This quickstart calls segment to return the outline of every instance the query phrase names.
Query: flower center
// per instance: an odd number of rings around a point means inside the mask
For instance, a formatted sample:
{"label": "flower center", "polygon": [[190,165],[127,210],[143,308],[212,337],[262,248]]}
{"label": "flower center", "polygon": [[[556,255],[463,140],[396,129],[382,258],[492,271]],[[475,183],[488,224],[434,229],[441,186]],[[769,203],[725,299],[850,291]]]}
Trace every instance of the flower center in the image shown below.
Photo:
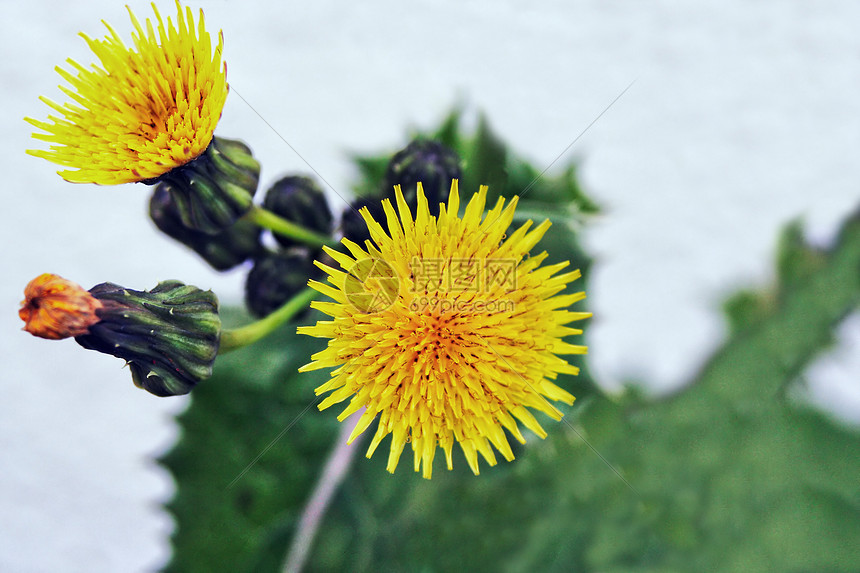
{"label": "flower center", "polygon": [[169,133],[168,120],[176,111],[176,106],[173,106],[169,109],[164,109],[163,106],[156,106],[152,101],[149,106],[139,110],[140,118],[140,124],[138,130],[141,136],[151,141],[154,140],[163,133]]}
{"label": "flower center", "polygon": [[465,341],[460,334],[463,318],[456,313],[432,311],[415,316],[414,330],[404,341],[408,348],[411,348],[413,355],[414,373],[416,380],[423,374],[428,374],[434,382],[440,382],[446,378],[445,374],[452,364],[462,364],[467,353]]}

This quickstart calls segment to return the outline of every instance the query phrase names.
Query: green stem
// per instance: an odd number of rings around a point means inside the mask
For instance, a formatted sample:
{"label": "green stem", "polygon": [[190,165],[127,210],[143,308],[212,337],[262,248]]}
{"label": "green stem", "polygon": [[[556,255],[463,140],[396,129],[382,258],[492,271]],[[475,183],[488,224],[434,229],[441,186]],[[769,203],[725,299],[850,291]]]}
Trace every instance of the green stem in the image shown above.
{"label": "green stem", "polygon": [[348,439],[360,420],[364,411],[363,407],[360,412],[355,413],[341,425],[341,429],[316,485],[304,509],[296,527],[296,531],[287,555],[287,559],[282,573],[302,573],[318,530],[335,495],[346,477],[352,461],[365,434],[360,434],[352,444],[347,444]]}
{"label": "green stem", "polygon": [[218,354],[222,354],[255,343],[275,330],[284,323],[292,318],[306,307],[319,293],[311,288],[307,288],[300,292],[271,314],[262,319],[247,325],[234,329],[222,330]]}
{"label": "green stem", "polygon": [[321,247],[325,245],[334,247],[338,244],[333,238],[307,229],[283,218],[260,206],[253,205],[249,211],[244,215],[246,219],[256,224],[273,232],[295,240],[313,247]]}

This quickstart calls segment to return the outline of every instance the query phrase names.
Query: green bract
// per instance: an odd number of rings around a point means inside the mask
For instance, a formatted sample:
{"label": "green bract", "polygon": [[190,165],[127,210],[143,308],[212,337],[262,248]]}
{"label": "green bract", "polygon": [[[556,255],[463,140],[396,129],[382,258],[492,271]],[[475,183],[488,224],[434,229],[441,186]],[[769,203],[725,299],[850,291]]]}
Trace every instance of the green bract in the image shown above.
{"label": "green bract", "polygon": [[215,234],[230,226],[251,209],[259,178],[260,165],[253,157],[250,148],[238,141],[215,137],[205,152],[194,160],[146,183],[160,182],[171,193],[182,221],[186,227],[204,233]]}
{"label": "green bract", "polygon": [[76,337],[76,341],[85,348],[95,350],[127,360],[135,384],[153,394],[163,396],[186,394],[199,382],[211,377],[213,364],[218,351],[221,328],[217,297],[210,291],[206,291],[175,281],[163,281],[150,291],[135,291],[110,283],[103,283],[90,289],[90,293],[102,303],[103,307],[97,314],[101,320],[89,328],[89,334]]}

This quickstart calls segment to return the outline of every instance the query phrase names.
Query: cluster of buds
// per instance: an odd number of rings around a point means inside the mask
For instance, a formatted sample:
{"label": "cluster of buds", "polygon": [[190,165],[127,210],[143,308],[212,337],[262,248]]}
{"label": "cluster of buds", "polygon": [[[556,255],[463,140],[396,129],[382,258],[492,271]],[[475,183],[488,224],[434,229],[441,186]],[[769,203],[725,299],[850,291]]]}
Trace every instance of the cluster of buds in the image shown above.
{"label": "cluster of buds", "polygon": [[[262,318],[273,312],[306,286],[308,279],[319,278],[320,272],[312,261],[320,256],[321,252],[285,234],[273,233],[275,248],[267,246],[266,235],[257,224],[246,218],[240,218],[224,228],[202,230],[190,224],[199,219],[182,214],[192,206],[191,202],[178,200],[174,182],[161,182],[155,190],[150,205],[150,215],[160,230],[193,249],[216,270],[228,270],[248,260],[254,263],[245,283],[245,303],[252,315]],[[342,212],[340,229],[343,237],[360,244],[369,238],[367,226],[358,212],[366,206],[375,220],[385,220],[381,200],[394,198],[394,187],[400,185],[410,209],[417,208],[417,186],[421,182],[432,214],[438,214],[439,204],[445,197],[453,180],[461,176],[460,158],[453,150],[435,141],[418,139],[394,155],[388,165],[383,179],[376,193],[356,199]],[[323,237],[331,237],[334,231],[334,218],[325,194],[313,178],[301,175],[287,175],[276,181],[264,194],[262,208],[281,219]]]}
{"label": "cluster of buds", "polygon": [[[319,271],[313,264],[313,258],[318,254],[318,250],[309,248],[293,238],[273,232],[276,249],[262,248],[254,259],[254,263],[245,283],[245,299],[248,310],[254,315],[261,318],[269,315],[306,287],[308,280],[319,276]],[[313,179],[305,176],[291,175],[279,179],[264,194],[263,208],[284,220],[321,236],[331,236],[333,229],[333,216],[324,193]]]}
{"label": "cluster of buds", "polygon": [[[253,261],[245,283],[246,306],[253,315],[262,318],[274,311],[305,287],[309,278],[317,277],[319,270],[311,263],[318,250],[309,248],[295,238],[272,232],[273,240],[268,242],[267,235],[259,224],[243,215],[254,207],[251,199],[256,188],[256,178],[246,204],[239,210],[238,192],[220,201],[224,208],[218,211],[223,226],[213,225],[214,217],[194,216],[198,210],[193,202],[188,200],[190,189],[198,189],[203,178],[198,171],[172,176],[158,183],[150,201],[150,216],[161,231],[197,252],[210,266],[219,271],[229,270],[247,261]],[[324,193],[313,179],[305,176],[291,175],[279,179],[265,192],[262,208],[272,215],[323,237],[330,237],[333,231],[333,217]],[[245,161],[246,171],[235,170],[231,177],[245,180],[251,190],[250,163]],[[202,185],[208,190],[215,185]],[[233,185],[233,191],[239,189],[240,185]],[[189,186],[188,181],[198,181]]]}
{"label": "cluster of buds", "polygon": [[[437,216],[440,202],[446,198],[452,180],[461,177],[461,159],[452,149],[432,140],[417,139],[393,156],[389,163],[377,193],[356,199],[342,212],[340,229],[343,237],[360,244],[369,238],[368,227],[358,212],[366,206],[375,220],[385,221],[382,205],[383,198],[394,199],[394,188],[399,185],[410,208],[414,211],[417,206],[417,187],[421,182],[432,214]],[[272,233],[280,249],[257,248],[253,257],[254,265],[247,278],[245,292],[246,305],[251,313],[259,317],[267,316],[304,288],[308,279],[319,278],[320,271],[312,262],[322,254],[317,250],[310,249],[290,237]],[[263,208],[285,220],[327,237],[333,233],[333,215],[325,195],[318,184],[311,177],[291,175],[281,178],[268,189],[263,200]]]}
{"label": "cluster of buds", "polygon": [[[296,240],[282,234],[272,233],[277,248],[267,248],[263,228],[247,215],[254,207],[253,198],[257,190],[260,167],[248,147],[241,142],[214,137],[212,143],[200,157],[148,183],[155,183],[148,213],[158,229],[196,252],[215,270],[227,271],[249,260],[254,264],[246,279],[246,304],[252,314],[261,318],[270,314],[306,286],[308,279],[318,276],[318,270],[311,262],[317,251],[312,251]],[[263,208],[280,218],[325,237],[331,236],[333,229],[333,217],[323,192],[315,181],[306,176],[286,176],[274,183],[264,195]]]}

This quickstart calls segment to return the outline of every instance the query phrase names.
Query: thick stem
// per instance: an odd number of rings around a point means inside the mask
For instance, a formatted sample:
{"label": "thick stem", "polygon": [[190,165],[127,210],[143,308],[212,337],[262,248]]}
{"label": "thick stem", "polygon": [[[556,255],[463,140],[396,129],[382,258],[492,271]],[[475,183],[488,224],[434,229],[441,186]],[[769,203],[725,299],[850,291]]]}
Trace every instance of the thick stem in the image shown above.
{"label": "thick stem", "polygon": [[319,294],[309,287],[300,292],[271,314],[260,320],[239,328],[222,331],[218,353],[222,354],[251,344],[265,337],[307,307],[312,300]]}
{"label": "thick stem", "polygon": [[346,475],[355,453],[358,449],[363,435],[356,438],[351,445],[346,443],[364,412],[362,408],[342,424],[333,449],[326,462],[319,480],[301,516],[296,533],[292,541],[283,570],[284,573],[300,573],[309,555],[317,531],[326,513],[328,506]]}
{"label": "thick stem", "polygon": [[248,220],[275,233],[295,240],[311,247],[321,247],[327,245],[333,247],[337,245],[337,241],[331,237],[307,229],[283,218],[260,206],[253,205],[244,217]]}

